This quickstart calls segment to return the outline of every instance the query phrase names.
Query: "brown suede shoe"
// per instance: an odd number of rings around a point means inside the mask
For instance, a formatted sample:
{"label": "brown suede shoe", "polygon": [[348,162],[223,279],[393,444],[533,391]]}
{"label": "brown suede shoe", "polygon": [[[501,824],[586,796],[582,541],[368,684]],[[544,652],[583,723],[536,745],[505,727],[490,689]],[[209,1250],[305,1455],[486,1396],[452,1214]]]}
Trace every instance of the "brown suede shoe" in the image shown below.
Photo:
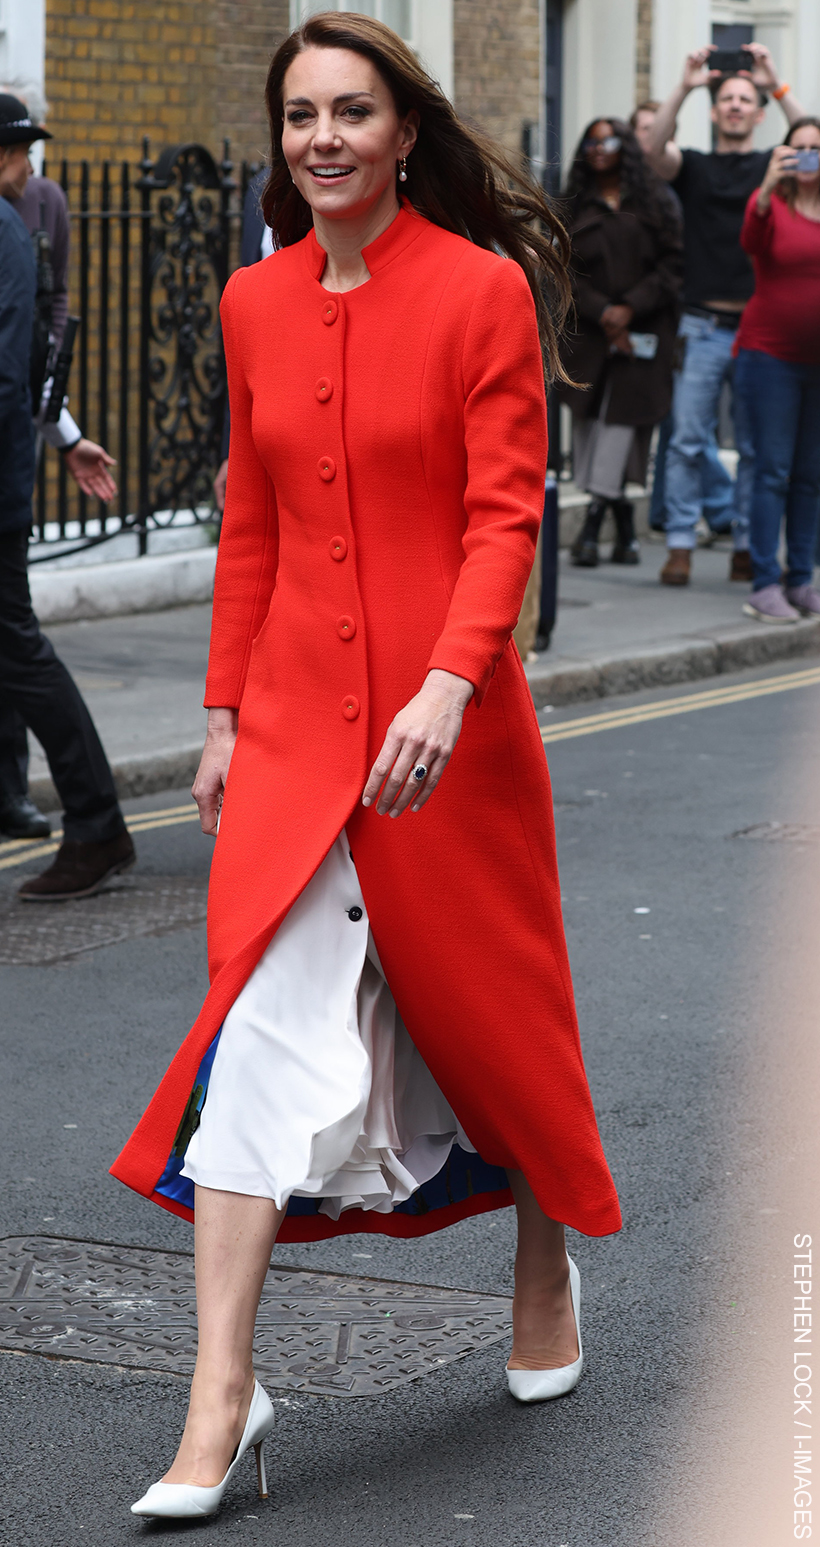
{"label": "brown suede shoe", "polygon": [[688,549],[675,548],[668,550],[668,558],[660,573],[660,583],[671,586],[684,586],[689,584],[690,576],[691,553]]}
{"label": "brown suede shoe", "polygon": [[732,581],[751,583],[754,578],[749,550],[735,550],[732,555],[728,579]]}
{"label": "brown suede shoe", "polygon": [[109,879],[132,866],[136,858],[135,848],[129,833],[124,831],[113,839],[103,842],[87,842],[64,840],[51,865],[41,874],[24,883],[18,894],[21,900],[51,902],[87,897],[99,891]]}

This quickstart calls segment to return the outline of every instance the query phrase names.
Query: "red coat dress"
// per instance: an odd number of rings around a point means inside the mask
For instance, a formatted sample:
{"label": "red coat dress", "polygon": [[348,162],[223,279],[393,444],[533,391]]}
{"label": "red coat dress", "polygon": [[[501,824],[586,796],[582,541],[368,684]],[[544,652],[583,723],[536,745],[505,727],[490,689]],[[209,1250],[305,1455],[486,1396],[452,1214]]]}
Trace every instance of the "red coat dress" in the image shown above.
{"label": "red coat dress", "polygon": [[[309,1199],[292,1199],[279,1239],[302,1240],[362,1229],[415,1235],[510,1200],[503,1167],[524,1170],[546,1214],[593,1236],[619,1229],[619,1205],[601,1148],[581,1055],[561,914],[549,777],[533,704],[512,636],[531,565],[543,503],[546,439],[543,375],[532,299],[520,267],[428,222],[405,204],[393,224],[363,254],[371,279],[350,293],[333,294],[319,284],[325,257],[314,235],[231,277],[221,304],[232,410],[228,493],[217,567],[206,704],[239,708],[239,724],[212,867],[208,927],[211,988],[199,1017],[112,1171],[135,1190],[190,1218],[191,1185],[178,1175],[221,1023],[284,916],[346,826],[379,956],[402,1019],[479,1155],[455,1151],[440,1175],[389,1216],[349,1209],[334,1223]],[[363,786],[392,717],[415,695],[433,666],[456,673],[475,684],[458,744],[437,790],[422,812],[392,820],[360,805]]]}

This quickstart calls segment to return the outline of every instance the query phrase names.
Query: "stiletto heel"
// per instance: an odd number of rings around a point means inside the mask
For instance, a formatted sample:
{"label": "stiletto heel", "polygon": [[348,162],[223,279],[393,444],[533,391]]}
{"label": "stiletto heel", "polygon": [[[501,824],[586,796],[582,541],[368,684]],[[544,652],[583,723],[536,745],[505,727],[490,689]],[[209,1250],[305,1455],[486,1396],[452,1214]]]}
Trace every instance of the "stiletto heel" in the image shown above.
{"label": "stiletto heel", "polygon": [[539,1370],[506,1370],[510,1393],[520,1402],[534,1402],[554,1399],[572,1390],[579,1380],[583,1364],[580,1318],[580,1275],[574,1260],[568,1256],[571,1297],[578,1342],[579,1356],[573,1363],[555,1369]]}
{"label": "stiletto heel", "polygon": [[265,1463],[263,1449],[263,1442],[259,1441],[254,1447],[256,1458],[257,1469],[258,1491],[260,1499],[268,1499]]}
{"label": "stiletto heel", "polygon": [[243,1456],[252,1446],[255,1450],[260,1498],[268,1498],[262,1445],[274,1422],[274,1410],[267,1394],[256,1380],[250,1406],[242,1437],[222,1482],[208,1488],[192,1484],[167,1484],[159,1481],[150,1487],[144,1497],[131,1506],[131,1512],[140,1516],[171,1518],[184,1518],[208,1516],[217,1513],[230,1479]]}

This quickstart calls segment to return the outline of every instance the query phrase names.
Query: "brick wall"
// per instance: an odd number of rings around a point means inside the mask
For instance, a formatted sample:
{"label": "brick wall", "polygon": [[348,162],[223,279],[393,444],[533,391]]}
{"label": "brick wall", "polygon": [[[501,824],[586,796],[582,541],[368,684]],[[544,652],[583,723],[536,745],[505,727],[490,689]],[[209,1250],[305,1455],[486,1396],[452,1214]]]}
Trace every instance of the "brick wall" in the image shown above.
{"label": "brick wall", "polygon": [[219,0],[213,8],[216,13],[219,135],[227,135],[231,141],[233,159],[259,161],[266,158],[269,145],[269,132],[264,97],[264,84],[272,55],[289,30],[289,0]]}
{"label": "brick wall", "polygon": [[539,123],[539,84],[540,40],[538,0],[454,0],[454,93],[456,107],[460,113],[477,121],[512,152],[520,151],[523,120]]}
{"label": "brick wall", "polygon": [[49,156],[100,161],[108,157],[138,159],[142,134],[149,134],[154,152],[163,145],[196,139],[218,153],[223,135],[230,136],[233,160],[261,159],[267,139],[263,87],[270,56],[288,25],[288,0],[152,0],[150,5],[143,0],[46,0],[46,94],[51,106],[49,126],[56,139]]}

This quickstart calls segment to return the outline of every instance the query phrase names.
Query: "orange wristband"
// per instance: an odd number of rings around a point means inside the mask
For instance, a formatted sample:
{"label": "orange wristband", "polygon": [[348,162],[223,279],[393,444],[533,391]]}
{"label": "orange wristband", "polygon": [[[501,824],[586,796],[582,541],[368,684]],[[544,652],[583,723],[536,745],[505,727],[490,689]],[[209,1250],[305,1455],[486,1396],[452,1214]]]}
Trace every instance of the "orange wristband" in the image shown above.
{"label": "orange wristband", "polygon": [[780,101],[791,89],[789,83],[783,83],[778,89],[773,91],[771,94],[774,100]]}

